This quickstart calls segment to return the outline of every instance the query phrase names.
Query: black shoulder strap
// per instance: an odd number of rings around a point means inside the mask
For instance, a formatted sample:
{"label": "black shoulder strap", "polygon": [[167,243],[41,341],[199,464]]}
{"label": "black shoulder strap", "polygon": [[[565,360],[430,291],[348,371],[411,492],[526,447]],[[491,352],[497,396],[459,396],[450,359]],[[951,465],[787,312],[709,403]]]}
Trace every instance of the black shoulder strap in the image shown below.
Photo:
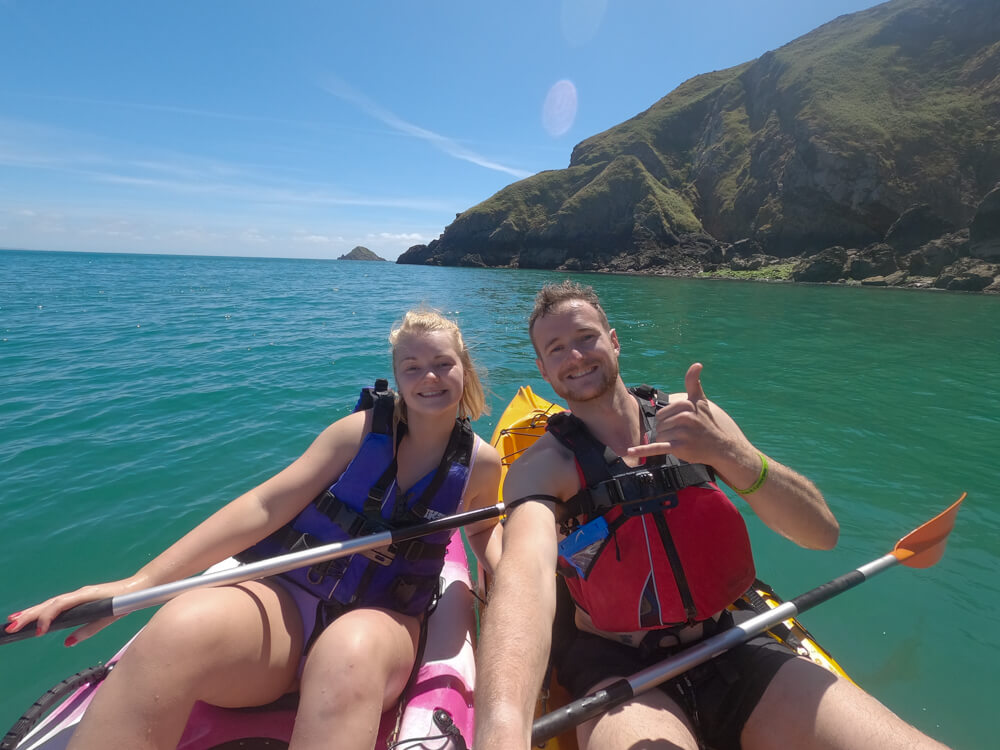
{"label": "black shoulder strap", "polygon": [[[655,442],[656,435],[655,416],[657,411],[668,403],[668,398],[661,398],[657,389],[645,384],[627,389],[636,399],[640,409],[641,428],[646,437],[647,442]],[[671,456],[649,456],[644,463],[648,466],[677,463],[676,459]]]}
{"label": "black shoulder strap", "polygon": [[613,451],[595,438],[583,421],[568,411],[549,416],[546,429],[561,443],[573,453],[584,480],[585,487],[595,485],[612,477],[611,465],[621,459]]}
{"label": "black shoulder strap", "polygon": [[402,493],[398,494],[393,513],[394,520],[401,520],[405,517],[415,515],[421,520],[454,464],[468,467],[471,463],[475,437],[468,419],[464,418],[456,421],[441,461],[428,485],[418,500],[408,511],[405,507],[405,498]]}
{"label": "black shoulder strap", "polygon": [[372,408],[373,412],[372,432],[379,434],[391,434],[395,406],[395,394],[389,389],[387,379],[376,379],[374,388],[366,388],[362,389],[355,411]]}
{"label": "black shoulder strap", "polygon": [[628,389],[632,394],[645,401],[654,401],[657,399],[658,393],[657,389],[646,384],[642,384]]}
{"label": "black shoulder strap", "polygon": [[[372,388],[363,388],[354,410],[355,412],[366,409],[373,409],[371,433],[386,435],[392,434],[395,405],[395,394],[389,389],[387,380],[379,377]],[[371,523],[382,523],[381,514],[381,506],[388,488],[395,479],[397,470],[397,462],[394,449],[392,461],[372,487],[364,504],[364,513]],[[396,439],[396,446],[405,432],[405,424],[400,423]]]}

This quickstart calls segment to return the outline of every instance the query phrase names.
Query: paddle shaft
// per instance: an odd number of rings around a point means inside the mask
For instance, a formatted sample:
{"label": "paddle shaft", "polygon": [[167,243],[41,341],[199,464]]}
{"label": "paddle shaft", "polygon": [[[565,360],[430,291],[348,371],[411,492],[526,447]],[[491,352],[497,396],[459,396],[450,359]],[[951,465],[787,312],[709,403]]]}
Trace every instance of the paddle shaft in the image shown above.
{"label": "paddle shaft", "polygon": [[780,623],[820,604],[862,583],[869,578],[900,562],[896,556],[890,553],[781,604],[777,607],[705,640],[669,658],[558,709],[537,719],[532,726],[532,744],[540,744],[642,693],[651,688],[717,656]]}
{"label": "paddle shaft", "polygon": [[[505,512],[503,502],[492,506],[444,517],[402,529],[391,530],[339,542],[332,543],[164,584],[135,592],[84,603],[66,610],[58,615],[50,625],[50,630],[74,627],[108,617],[125,615],[138,610],[162,604],[183,593],[197,589],[233,584],[275,575],[341,557],[387,547],[441,531],[453,530],[463,526],[499,517]],[[31,625],[15,633],[0,632],[0,645],[33,637],[37,634]]]}

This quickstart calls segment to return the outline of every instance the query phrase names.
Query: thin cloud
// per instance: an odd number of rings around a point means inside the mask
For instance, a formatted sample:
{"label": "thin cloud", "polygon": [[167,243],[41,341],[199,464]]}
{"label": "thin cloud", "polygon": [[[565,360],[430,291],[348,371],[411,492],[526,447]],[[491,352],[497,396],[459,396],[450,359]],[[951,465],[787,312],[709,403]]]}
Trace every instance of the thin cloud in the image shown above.
{"label": "thin cloud", "polygon": [[[14,96],[22,98],[65,103],[83,104],[89,106],[112,107],[133,110],[175,114],[203,118],[255,123],[278,124],[304,128],[313,128],[317,125],[312,122],[260,115],[225,112],[164,104],[73,96],[15,92],[0,92],[5,96]],[[346,127],[341,129],[354,130]]]}
{"label": "thin cloud", "polygon": [[334,194],[323,189],[305,185],[294,188],[282,188],[214,182],[172,180],[154,177],[140,177],[92,171],[90,175],[96,180],[106,183],[148,188],[179,193],[200,194],[277,204],[295,204],[395,208],[435,212],[455,210],[451,202],[430,199],[378,197]]}
{"label": "thin cloud", "polygon": [[0,167],[9,167],[60,172],[93,182],[180,194],[210,196],[281,205],[321,205],[400,209],[435,213],[460,211],[452,200],[403,196],[360,195],[339,191],[334,185],[276,177],[267,171],[175,153],[166,158],[132,158],[113,155],[111,151],[114,145],[67,130],[7,119],[0,116]]}
{"label": "thin cloud", "polygon": [[382,107],[335,76],[330,76],[322,88],[331,94],[354,104],[370,116],[399,132],[424,140],[449,156],[472,163],[485,168],[505,173],[521,179],[531,176],[531,172],[504,165],[469,149],[449,138],[406,121]]}

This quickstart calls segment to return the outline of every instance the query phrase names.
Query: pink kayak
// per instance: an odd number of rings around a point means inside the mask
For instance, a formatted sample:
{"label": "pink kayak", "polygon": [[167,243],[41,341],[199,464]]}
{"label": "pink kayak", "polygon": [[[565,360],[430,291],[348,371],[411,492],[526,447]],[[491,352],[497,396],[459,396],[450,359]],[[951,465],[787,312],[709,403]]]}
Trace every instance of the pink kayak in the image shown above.
{"label": "pink kayak", "polygon": [[[461,534],[453,534],[441,576],[441,596],[429,618],[427,638],[422,664],[398,709],[384,713],[375,747],[414,750],[465,750],[473,732],[473,691],[475,679],[474,652],[475,614],[468,562]],[[177,750],[276,750],[287,747],[295,716],[295,695],[266,707],[247,709],[225,709],[198,702],[193,710]],[[104,666],[92,668],[54,687],[34,705],[0,742],[0,750],[63,750],[106,673],[127,648],[128,644]],[[40,721],[38,717],[55,704],[59,704]],[[235,564],[230,560],[214,569]]]}

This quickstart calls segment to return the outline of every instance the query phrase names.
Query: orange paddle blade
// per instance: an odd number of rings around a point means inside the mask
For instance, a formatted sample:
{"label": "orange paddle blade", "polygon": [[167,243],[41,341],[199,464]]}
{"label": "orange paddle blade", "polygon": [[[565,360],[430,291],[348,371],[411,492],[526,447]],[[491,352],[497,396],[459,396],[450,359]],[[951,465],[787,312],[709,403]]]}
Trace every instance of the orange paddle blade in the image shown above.
{"label": "orange paddle blade", "polygon": [[943,512],[900,539],[892,553],[902,565],[915,568],[926,568],[934,565],[942,558],[946,545],[947,539],[953,528],[959,507],[966,497],[964,492],[959,499]]}

